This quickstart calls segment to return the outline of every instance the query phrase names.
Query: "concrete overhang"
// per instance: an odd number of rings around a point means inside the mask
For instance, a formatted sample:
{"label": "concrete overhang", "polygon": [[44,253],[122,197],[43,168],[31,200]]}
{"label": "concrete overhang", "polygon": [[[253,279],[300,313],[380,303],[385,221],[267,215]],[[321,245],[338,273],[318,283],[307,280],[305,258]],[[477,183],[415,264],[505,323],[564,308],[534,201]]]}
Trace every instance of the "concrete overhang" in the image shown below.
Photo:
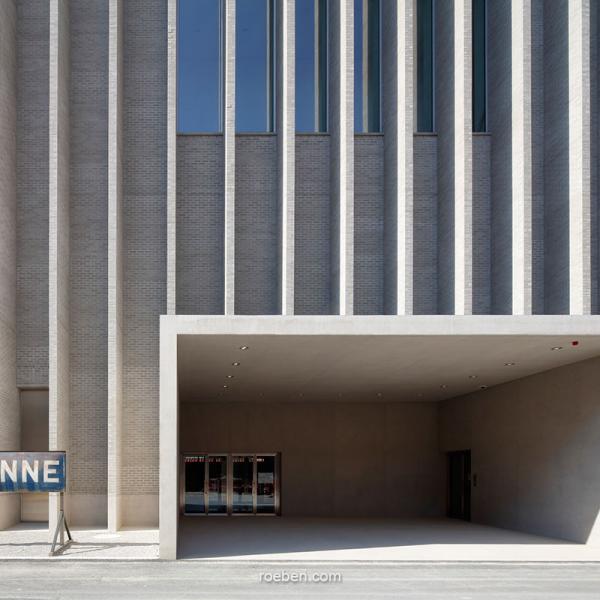
{"label": "concrete overhang", "polygon": [[600,355],[600,317],[544,316],[525,317],[503,316],[320,317],[168,317],[163,322],[175,327],[178,337],[178,380],[180,402],[219,401],[436,401],[475,391],[563,365]]}
{"label": "concrete overhang", "polygon": [[160,558],[176,558],[178,517],[178,414],[180,401],[233,400],[320,401],[324,400],[399,401],[437,401],[600,355],[600,316],[449,316],[176,316],[161,316],[160,332]]}

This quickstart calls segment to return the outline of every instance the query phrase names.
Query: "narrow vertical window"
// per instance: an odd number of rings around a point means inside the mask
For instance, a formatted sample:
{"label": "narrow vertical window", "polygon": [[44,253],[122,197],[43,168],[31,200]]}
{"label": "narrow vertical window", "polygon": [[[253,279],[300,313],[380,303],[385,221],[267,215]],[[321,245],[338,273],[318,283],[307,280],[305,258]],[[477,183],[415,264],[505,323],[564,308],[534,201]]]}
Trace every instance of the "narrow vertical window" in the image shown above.
{"label": "narrow vertical window", "polygon": [[487,128],[486,101],[487,100],[486,63],[486,0],[472,0],[472,110],[473,132],[485,132]]}
{"label": "narrow vertical window", "polygon": [[220,132],[222,128],[222,100],[223,78],[222,51],[222,0],[178,0],[177,69],[177,131],[183,133],[206,132]]}
{"label": "narrow vertical window", "polygon": [[434,132],[434,22],[433,18],[434,0],[417,0],[417,132]]}
{"label": "narrow vertical window", "polygon": [[274,0],[237,0],[236,5],[236,132],[273,132],[275,128],[275,27]]}
{"label": "narrow vertical window", "polygon": [[327,0],[296,0],[296,132],[327,132]]}
{"label": "narrow vertical window", "polygon": [[355,98],[355,132],[381,132],[381,70],[380,57],[381,53],[380,36],[381,25],[380,18],[380,0],[354,0],[354,16],[355,38],[354,42],[355,68],[354,74],[355,84],[354,94]]}

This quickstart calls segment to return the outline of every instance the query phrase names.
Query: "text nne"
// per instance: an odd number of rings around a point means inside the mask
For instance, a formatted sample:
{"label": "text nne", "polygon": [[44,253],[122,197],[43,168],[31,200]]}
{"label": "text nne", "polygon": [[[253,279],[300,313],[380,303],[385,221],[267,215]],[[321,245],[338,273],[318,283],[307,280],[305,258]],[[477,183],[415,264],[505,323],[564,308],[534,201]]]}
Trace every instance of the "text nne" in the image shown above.
{"label": "text nne", "polygon": [[[30,461],[12,459],[14,460],[0,460],[0,483],[4,483],[9,480],[15,483],[19,483],[19,476],[21,482],[27,482],[40,483],[40,475],[42,478],[41,483],[61,483],[57,473],[57,469],[60,464],[59,460],[45,460],[41,461],[37,460]],[[40,461],[42,464],[40,469]]]}

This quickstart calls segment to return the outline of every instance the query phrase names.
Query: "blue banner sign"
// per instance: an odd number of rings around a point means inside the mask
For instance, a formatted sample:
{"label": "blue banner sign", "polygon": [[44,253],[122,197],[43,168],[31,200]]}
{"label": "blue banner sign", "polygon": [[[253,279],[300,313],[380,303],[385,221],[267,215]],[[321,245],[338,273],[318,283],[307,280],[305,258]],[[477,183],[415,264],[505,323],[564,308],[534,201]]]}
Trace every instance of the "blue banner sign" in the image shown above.
{"label": "blue banner sign", "polygon": [[66,490],[66,452],[0,452],[0,492],[61,492]]}

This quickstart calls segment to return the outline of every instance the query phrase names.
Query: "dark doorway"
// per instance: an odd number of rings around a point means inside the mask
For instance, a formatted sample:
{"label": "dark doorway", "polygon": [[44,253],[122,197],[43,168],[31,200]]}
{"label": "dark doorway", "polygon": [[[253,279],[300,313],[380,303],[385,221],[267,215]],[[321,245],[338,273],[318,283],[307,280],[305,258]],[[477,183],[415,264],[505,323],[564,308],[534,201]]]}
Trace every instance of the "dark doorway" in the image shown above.
{"label": "dark doorway", "polygon": [[471,450],[448,452],[448,489],[447,516],[451,518],[456,518],[470,521],[471,517]]}

